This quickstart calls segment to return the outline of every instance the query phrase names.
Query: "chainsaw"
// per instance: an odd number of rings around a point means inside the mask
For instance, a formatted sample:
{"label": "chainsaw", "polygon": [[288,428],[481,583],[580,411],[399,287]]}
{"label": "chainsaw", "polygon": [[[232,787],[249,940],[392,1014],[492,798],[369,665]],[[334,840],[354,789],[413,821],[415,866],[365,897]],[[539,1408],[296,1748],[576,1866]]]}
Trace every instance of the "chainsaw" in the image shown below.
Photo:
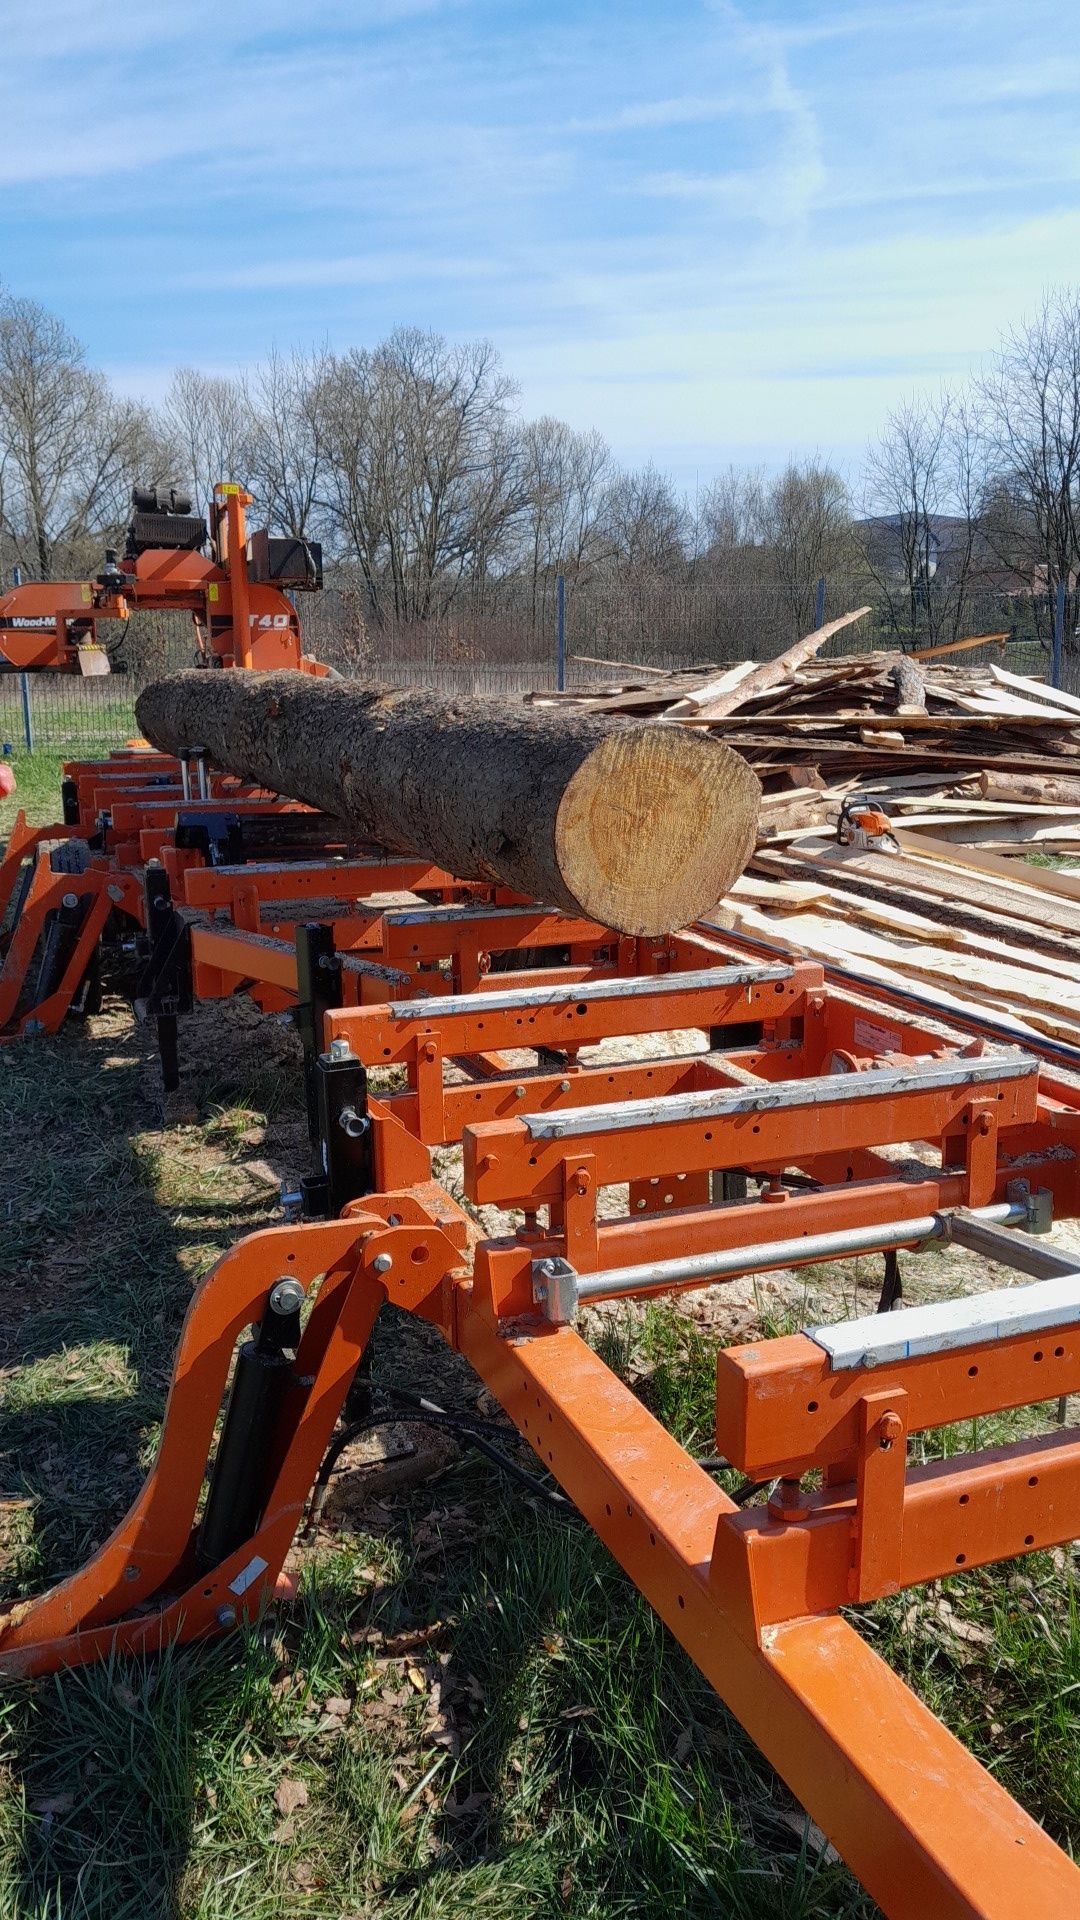
{"label": "chainsaw", "polygon": [[891,829],[890,819],[879,802],[866,795],[852,795],[843,800],[837,825],[837,840],[840,845],[871,851],[896,853],[900,851],[899,844]]}

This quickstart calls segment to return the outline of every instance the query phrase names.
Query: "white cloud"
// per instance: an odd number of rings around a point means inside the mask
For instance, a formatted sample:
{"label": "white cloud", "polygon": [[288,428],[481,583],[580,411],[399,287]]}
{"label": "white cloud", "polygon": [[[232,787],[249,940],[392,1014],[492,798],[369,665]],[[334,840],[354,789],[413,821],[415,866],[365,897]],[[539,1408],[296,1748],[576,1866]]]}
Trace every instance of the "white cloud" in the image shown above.
{"label": "white cloud", "polygon": [[14,22],[0,75],[5,280],[55,306],[138,391],[156,391],[177,359],[228,369],[284,339],[370,340],[401,320],[496,338],[523,384],[525,404],[601,425],[620,450],[649,450],[680,468],[776,445],[855,446],[905,388],[957,376],[1076,256],[1080,130],[1072,107],[1080,64],[1068,45],[1048,56],[1051,0],[942,6],[918,0],[796,8],[787,0],[672,0],[665,13],[583,0],[568,14],[486,0],[264,0],[256,15],[190,0],[183,11],[47,0]]}

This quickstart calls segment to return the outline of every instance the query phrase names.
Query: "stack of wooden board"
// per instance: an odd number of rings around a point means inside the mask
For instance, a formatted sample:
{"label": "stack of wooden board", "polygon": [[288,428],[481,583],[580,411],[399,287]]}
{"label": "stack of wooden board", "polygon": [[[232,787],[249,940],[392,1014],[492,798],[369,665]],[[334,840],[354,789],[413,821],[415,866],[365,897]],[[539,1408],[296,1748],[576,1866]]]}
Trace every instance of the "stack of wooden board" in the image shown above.
{"label": "stack of wooden board", "polygon": [[[696,675],[652,675],[565,696],[535,695],[538,702],[561,698],[602,713],[647,716],[718,734],[751,762],[765,786],[756,856],[713,917],[719,926],[823,960],[876,983],[923,990],[943,1011],[983,1008],[1021,1037],[1037,1033],[1080,1048],[1080,873],[1032,865],[1032,856],[1080,856],[1080,699],[1001,665],[974,668],[962,657],[970,648],[1005,636],[984,636],[916,654],[869,652],[821,660],[821,648],[832,635],[862,617],[863,609],[802,640],[772,661],[702,669]],[[836,827],[843,801],[858,792],[873,796],[890,817],[896,849],[840,847]]]}
{"label": "stack of wooden board", "polygon": [[1033,1031],[1080,1047],[1080,872],[1051,871],[900,828],[898,853],[858,850],[807,834],[784,847],[764,847],[713,918],[717,924],[896,986],[921,985],[943,1009],[978,1004],[1022,1032]]}
{"label": "stack of wooden board", "polygon": [[1080,699],[993,663],[985,669],[965,664],[964,649],[994,642],[1004,649],[1004,635],[984,635],[911,654],[879,650],[823,660],[818,657],[828,640],[866,615],[863,607],[810,634],[770,661],[740,662],[683,675],[641,674],[616,683],[560,694],[528,695],[535,704],[562,702],[601,713],[656,718],[718,733],[749,760],[768,790],[800,783],[807,773],[828,783],[854,776],[858,784],[876,784],[881,777],[912,772],[976,777],[986,768],[1023,777],[1069,774],[1080,781]]}

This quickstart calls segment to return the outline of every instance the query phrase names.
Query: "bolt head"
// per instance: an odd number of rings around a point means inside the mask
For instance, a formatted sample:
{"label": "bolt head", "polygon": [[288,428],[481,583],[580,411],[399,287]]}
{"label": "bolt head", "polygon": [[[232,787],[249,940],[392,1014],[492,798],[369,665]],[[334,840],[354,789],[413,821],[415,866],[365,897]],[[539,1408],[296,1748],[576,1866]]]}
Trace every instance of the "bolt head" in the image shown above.
{"label": "bolt head", "polygon": [[329,1050],[329,1058],[334,1061],[342,1061],[351,1058],[351,1051],[347,1040],[339,1037],[332,1040]]}
{"label": "bolt head", "polygon": [[224,1630],[235,1626],[237,1618],[236,1609],[230,1605],[224,1605],[218,1609],[215,1617],[218,1627]]}
{"label": "bolt head", "polygon": [[305,1296],[303,1285],[292,1276],[279,1279],[271,1289],[269,1297],[270,1305],[273,1311],[280,1314],[297,1311],[303,1304]]}
{"label": "bolt head", "polygon": [[377,1253],[372,1262],[372,1268],[377,1273],[382,1274],[391,1270],[393,1266],[393,1258],[388,1252]]}

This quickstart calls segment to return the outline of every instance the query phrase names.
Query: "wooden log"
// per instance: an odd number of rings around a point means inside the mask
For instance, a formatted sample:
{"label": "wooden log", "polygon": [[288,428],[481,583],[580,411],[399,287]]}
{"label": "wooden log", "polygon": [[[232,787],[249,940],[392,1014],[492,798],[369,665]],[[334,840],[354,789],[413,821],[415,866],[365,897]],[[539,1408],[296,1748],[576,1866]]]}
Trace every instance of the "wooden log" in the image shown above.
{"label": "wooden log", "polygon": [[896,689],[898,712],[926,711],[926,688],[922,677],[910,659],[899,654],[889,669],[888,677]]}
{"label": "wooden log", "polygon": [[985,800],[1026,803],[1031,805],[1058,804],[1080,807],[1080,777],[1064,775],[1019,775],[1002,772],[995,768],[988,768],[980,774],[978,784],[980,793]]}
{"label": "wooden log", "polygon": [[664,934],[708,913],[744,869],[754,849],[761,786],[741,756],[721,743],[672,726],[613,720],[576,710],[545,709],[489,698],[446,697],[429,691],[371,690],[356,682],[323,680],[290,671],[268,674],[195,670],[148,685],[135,703],[139,727],[154,745],[171,754],[202,746],[217,765],[259,785],[307,802],[394,849],[417,853],[464,879],[494,880],[526,896],[630,934]]}

